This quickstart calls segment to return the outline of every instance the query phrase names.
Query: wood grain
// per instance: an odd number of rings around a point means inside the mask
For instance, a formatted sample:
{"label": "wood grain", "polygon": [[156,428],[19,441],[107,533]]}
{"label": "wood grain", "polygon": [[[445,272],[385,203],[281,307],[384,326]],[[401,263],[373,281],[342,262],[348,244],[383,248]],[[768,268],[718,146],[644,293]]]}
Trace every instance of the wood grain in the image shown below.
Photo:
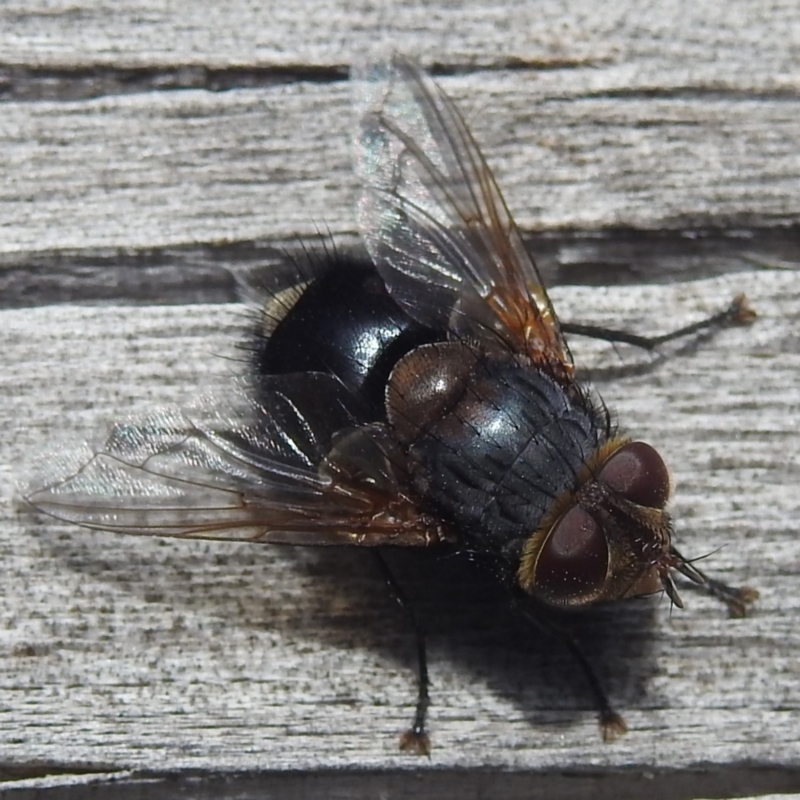
{"label": "wood grain", "polygon": [[[498,625],[492,602],[458,573],[429,595],[421,576],[438,577],[441,564],[425,565],[412,586],[421,596],[431,628],[433,766],[545,769],[577,764],[599,768],[733,763],[794,764],[798,752],[796,596],[791,589],[800,558],[795,531],[800,450],[796,409],[798,286],[795,274],[774,271],[674,286],[612,289],[561,288],[553,297],[567,319],[591,306],[593,322],[621,321],[631,327],[683,322],[715,307],[740,289],[749,293],[761,316],[753,328],[725,330],[701,347],[636,374],[598,384],[625,427],[658,444],[674,471],[679,538],[692,555],[711,554],[708,564],[728,581],[756,583],[763,595],[752,618],[733,622],[712,600],[690,594],[686,612],[671,612],[664,602],[621,605],[577,625],[633,731],[614,746],[601,745],[581,678],[565,654],[535,638],[521,644],[511,622]],[[98,764],[156,769],[301,769],[409,766],[409,758],[396,752],[397,735],[408,722],[413,692],[409,636],[369,562],[356,552],[324,553],[205,543],[151,541],[69,529],[14,513],[6,497],[3,528],[6,587],[3,681],[16,723],[1,747],[7,759]],[[8,366],[2,375],[5,484],[35,445],[89,433],[102,420],[165,401],[178,401],[234,375],[237,363],[227,359],[243,319],[240,307],[215,305],[179,307],[51,307],[1,312]],[[576,345],[577,356],[600,374],[618,371],[620,355],[600,345]]]}
{"label": "wood grain", "polygon": [[[81,248],[150,248],[200,240],[213,243],[268,238],[281,241],[327,229],[332,233],[354,233],[353,206],[356,185],[352,169],[350,91],[348,83],[296,84],[214,93],[198,90],[108,96],[69,103],[7,102],[0,128],[5,145],[4,186],[0,207],[4,226],[0,249],[5,254]],[[554,73],[492,72],[443,79],[443,83],[463,107],[521,225],[527,229],[570,227],[593,229],[611,225],[645,228],[719,226],[735,229],[792,224],[798,203],[797,102],[769,95],[745,100],[720,92],[716,97],[687,88],[652,98],[645,89],[620,98],[613,81],[599,87],[592,69],[560,81]]]}
{"label": "wood grain", "polygon": [[[0,10],[7,60],[63,66],[65,81],[74,85],[73,70],[104,64],[121,69],[128,63],[148,64],[155,77],[134,93],[110,93],[99,77],[90,99],[27,101],[14,101],[13,86],[37,83],[36,75],[11,79],[0,128],[4,159],[4,191],[0,201],[3,253],[92,247],[149,248],[196,241],[219,242],[307,235],[318,228],[353,233],[349,87],[343,80],[298,80],[284,64],[347,65],[354,54],[376,45],[375,26],[331,45],[329,36],[299,40],[264,8],[260,19],[251,4],[232,4],[222,19],[190,4],[186,19],[159,12],[160,3],[84,7],[65,4],[62,13]],[[452,67],[491,68],[442,80],[461,103],[524,228],[635,226],[642,228],[714,226],[754,228],[794,223],[799,196],[800,156],[797,151],[797,68],[784,30],[796,24],[793,3],[766,5],[740,2],[734,16],[712,3],[649,5],[645,20],[635,4],[562,16],[560,26],[551,23],[557,4],[525,13],[522,4],[490,12],[505,17],[510,38],[502,50],[490,40],[470,48],[478,27],[490,25],[478,3],[458,11],[465,33],[447,49],[440,42],[453,12],[441,16],[421,7],[394,21],[391,35],[407,27],[417,37],[407,51]],[[168,52],[170,64],[267,64],[276,74],[252,88],[244,78],[225,92],[160,89],[157,78]],[[283,49],[241,43],[255,34],[283,42]],[[303,10],[311,20],[323,12],[310,2]],[[361,9],[345,9],[343,22]]]}
{"label": "wood grain", "polygon": [[[0,550],[4,565],[0,628],[0,789],[16,796],[82,797],[92,785],[115,797],[169,797],[177,785],[199,797],[526,797],[678,799],[755,796],[800,790],[797,629],[800,316],[800,173],[796,3],[788,2],[541,3],[364,5],[305,1],[286,9],[253,3],[65,2],[4,3],[0,9],[0,485]],[[624,427],[658,445],[673,470],[680,545],[726,581],[754,583],[763,594],[750,619],[733,621],[712,601],[687,590],[682,613],[658,601],[620,606],[574,622],[632,732],[612,746],[601,744],[581,674],[557,645],[519,628],[469,572],[444,563],[401,563],[431,631],[431,760],[413,759],[396,751],[414,705],[413,641],[380,580],[363,554],[131,539],[37,522],[16,508],[13,485],[37,449],[92,434],[117,417],[224,383],[242,367],[235,347],[245,323],[233,276],[315,242],[320,229],[344,248],[355,244],[349,86],[343,78],[353,55],[388,42],[429,64],[462,106],[539,261],[557,285],[552,299],[563,318],[646,331],[664,330],[709,313],[743,290],[760,314],[754,327],[728,330],[653,364],[638,354],[580,341],[574,348]]]}

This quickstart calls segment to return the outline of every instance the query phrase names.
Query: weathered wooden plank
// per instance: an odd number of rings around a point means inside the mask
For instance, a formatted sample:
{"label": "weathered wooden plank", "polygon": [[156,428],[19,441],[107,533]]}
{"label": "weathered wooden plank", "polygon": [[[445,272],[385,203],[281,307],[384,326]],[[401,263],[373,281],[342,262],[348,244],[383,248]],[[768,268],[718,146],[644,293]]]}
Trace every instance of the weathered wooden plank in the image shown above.
{"label": "weathered wooden plank", "polygon": [[[0,120],[0,154],[5,168],[0,203],[0,248],[6,263],[20,264],[30,252],[94,248],[148,249],[188,242],[220,243],[256,239],[283,241],[314,235],[318,230],[353,234],[355,183],[352,168],[349,84],[340,82],[238,90],[220,94],[192,91],[113,96],[77,102],[5,102]],[[624,81],[599,86],[592,69],[561,74],[520,72],[484,73],[442,79],[448,89],[461,103],[523,229],[570,227],[595,229],[610,225],[657,229],[706,226],[747,229],[794,224],[800,201],[800,156],[796,150],[800,99],[685,92],[655,97],[635,92],[622,100],[613,93]]]}
{"label": "weathered wooden plank", "polygon": [[[46,788],[80,797],[89,772],[110,770],[118,796],[170,796],[173,784],[143,784],[123,770],[257,770],[232,782],[191,785],[196,796],[312,796],[527,797],[538,788],[551,799],[727,796],[796,790],[798,726],[796,489],[800,458],[797,427],[798,225],[800,183],[796,3],[581,3],[379,7],[298,3],[284,10],[250,3],[36,2],[0,6],[0,306],[0,426],[0,548],[6,569],[0,617],[0,772],[24,797]],[[411,640],[379,580],[357,554],[333,555],[214,545],[143,542],[32,524],[12,507],[10,482],[31,449],[54,437],[89,433],[122,411],[187,397],[195,387],[225,380],[237,364],[223,360],[239,330],[239,311],[227,306],[129,307],[128,300],[184,302],[230,299],[232,283],[225,270],[265,261],[320,228],[351,244],[354,232],[348,86],[340,80],[350,57],[383,40],[440,67],[443,81],[464,108],[522,226],[532,232],[544,266],[568,281],[653,280],[773,266],[785,271],[744,274],[701,285],[558,291],[559,308],[602,321],[669,326],[745,288],[763,316],[751,331],[727,331],[699,351],[601,388],[623,423],[659,443],[675,472],[682,541],[691,553],[717,551],[708,563],[727,577],[755,582],[764,594],[752,619],[730,623],[713,603],[690,594],[687,611],[670,615],[665,605],[619,608],[581,626],[599,668],[635,730],[611,748],[599,744],[585,691],[570,659],[500,617],[464,574],[449,571],[438,590],[413,579],[432,629],[433,761],[422,764],[396,753],[396,734],[407,725],[413,693]],[[83,298],[116,300],[109,307],[13,310],[13,306]],[[561,772],[596,769],[582,782]],[[438,769],[409,781],[420,766]],[[345,766],[373,772],[330,773]]]}
{"label": "weathered wooden plank", "polygon": [[[798,426],[797,273],[773,271],[667,287],[559,288],[555,298],[564,317],[665,328],[715,307],[739,290],[747,291],[762,316],[751,329],[728,329],[699,348],[644,372],[600,385],[623,425],[659,445],[672,469],[676,485],[675,511],[681,543],[728,580],[755,583],[763,594],[752,618],[732,622],[714,602],[690,593],[686,611],[671,613],[665,603],[630,604],[606,611],[578,626],[610,690],[627,715],[632,733],[611,746],[601,744],[580,676],[565,654],[498,617],[491,596],[476,591],[471,574],[450,573],[439,588],[426,589],[424,575],[441,575],[442,565],[429,565],[411,579],[412,592],[420,596],[431,630],[433,766],[523,769],[686,767],[694,764],[798,766],[797,572],[800,559],[796,531],[800,445]],[[413,697],[411,641],[379,579],[361,553],[326,553],[216,544],[150,541],[37,524],[14,511],[6,488],[0,518],[0,550],[6,574],[0,624],[0,674],[4,711],[0,748],[5,761],[83,764],[99,768],[313,770],[337,767],[382,768],[417,766],[396,751],[397,735],[407,724]],[[64,307],[0,311],[4,358],[0,408],[2,483],[7,487],[32,447],[63,434],[72,437],[126,411],[180,398],[229,378],[238,366],[227,358],[242,320],[236,306],[146,307]],[[576,344],[577,356],[601,366],[619,366],[613,350]]]}
{"label": "weathered wooden plank", "polygon": [[[713,2],[677,3],[661,0],[643,5],[630,0],[603,7],[587,2],[532,4],[517,0],[497,4],[483,2],[406,4],[401,7],[309,0],[284,8],[238,0],[213,7],[203,3],[166,4],[155,0],[92,0],[37,0],[5,2],[0,10],[0,39],[5,64],[66,69],[107,64],[114,69],[146,66],[186,67],[184,81],[192,83],[192,67],[348,65],[353,54],[381,44],[443,63],[495,63],[527,61],[554,67],[587,64],[605,68],[635,63],[644,66],[651,85],[663,85],[665,70],[689,84],[713,74],[721,85],[745,85],[796,89],[796,5],[790,0],[740,0],[733,9]],[[646,77],[633,69],[631,79]],[[740,71],[744,61],[751,69]]]}

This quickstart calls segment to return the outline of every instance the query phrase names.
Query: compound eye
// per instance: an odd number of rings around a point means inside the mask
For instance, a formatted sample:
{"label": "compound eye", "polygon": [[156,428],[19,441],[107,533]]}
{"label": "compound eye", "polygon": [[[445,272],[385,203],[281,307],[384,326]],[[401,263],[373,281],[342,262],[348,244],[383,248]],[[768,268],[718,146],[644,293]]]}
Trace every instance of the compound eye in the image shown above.
{"label": "compound eye", "polygon": [[627,500],[638,505],[653,508],[664,508],[670,493],[670,483],[668,470],[662,459],[653,447],[643,442],[632,442],[624,445],[609,457],[600,471],[598,479]]}
{"label": "compound eye", "polygon": [[536,595],[546,602],[560,606],[578,606],[590,603],[603,588],[608,570],[609,554],[605,535],[599,523],[587,512],[578,506],[573,506],[555,524],[543,545],[536,563],[535,578],[532,587]]}

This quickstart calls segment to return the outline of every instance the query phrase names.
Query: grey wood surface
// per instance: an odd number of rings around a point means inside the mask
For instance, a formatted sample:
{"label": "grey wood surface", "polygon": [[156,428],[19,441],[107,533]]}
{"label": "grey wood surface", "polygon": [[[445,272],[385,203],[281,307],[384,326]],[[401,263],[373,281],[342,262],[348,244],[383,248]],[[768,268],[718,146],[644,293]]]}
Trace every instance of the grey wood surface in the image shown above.
{"label": "grey wood surface", "polygon": [[[0,430],[0,548],[4,565],[0,629],[0,787],[19,796],[79,797],[99,780],[119,797],[165,797],[191,786],[196,796],[505,797],[737,797],[800,789],[798,613],[800,433],[800,246],[800,70],[800,16],[795,2],[522,3],[387,7],[301,2],[289,9],[248,3],[31,2],[0,5]],[[595,368],[599,389],[625,428],[658,445],[673,470],[678,534],[683,548],[727,580],[754,583],[763,594],[749,619],[732,620],[711,600],[687,591],[681,613],[658,601],[612,607],[575,624],[632,731],[613,745],[602,745],[579,672],[556,644],[522,632],[469,573],[441,563],[401,563],[430,627],[432,758],[415,760],[396,751],[413,706],[413,641],[364,554],[132,539],[36,522],[15,508],[12,484],[38,448],[90,435],[114,418],[226,382],[242,367],[235,346],[247,322],[230,277],[328,233],[344,248],[355,241],[347,65],[355,54],[383,42],[422,58],[462,106],[536,255],[557,284],[552,297],[563,318],[655,332],[696,319],[745,290],[760,316],[752,328],[732,329],[653,364],[638,354],[577,341],[576,358]]]}

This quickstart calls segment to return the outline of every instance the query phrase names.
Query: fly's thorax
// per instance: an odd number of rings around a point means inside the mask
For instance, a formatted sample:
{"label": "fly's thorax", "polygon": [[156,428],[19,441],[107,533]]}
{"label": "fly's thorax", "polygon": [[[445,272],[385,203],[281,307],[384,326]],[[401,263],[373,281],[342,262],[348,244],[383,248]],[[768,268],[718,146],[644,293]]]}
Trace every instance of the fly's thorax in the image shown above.
{"label": "fly's thorax", "polygon": [[606,417],[574,386],[566,387],[524,357],[505,352],[487,353],[464,342],[446,342],[421,346],[401,359],[392,371],[386,393],[387,417],[396,437],[406,449],[411,479],[419,503],[441,515],[471,548],[506,557],[517,558],[530,531],[538,528],[555,499],[571,488],[589,458],[609,436]]}
{"label": "fly's thorax", "polygon": [[524,546],[517,577],[522,589],[550,606],[579,609],[595,603],[651,594],[662,588],[669,563],[672,530],[670,517],[664,509],[670,495],[670,481],[667,468],[658,453],[648,444],[615,436],[596,450],[579,473],[575,485],[558,497]]}

